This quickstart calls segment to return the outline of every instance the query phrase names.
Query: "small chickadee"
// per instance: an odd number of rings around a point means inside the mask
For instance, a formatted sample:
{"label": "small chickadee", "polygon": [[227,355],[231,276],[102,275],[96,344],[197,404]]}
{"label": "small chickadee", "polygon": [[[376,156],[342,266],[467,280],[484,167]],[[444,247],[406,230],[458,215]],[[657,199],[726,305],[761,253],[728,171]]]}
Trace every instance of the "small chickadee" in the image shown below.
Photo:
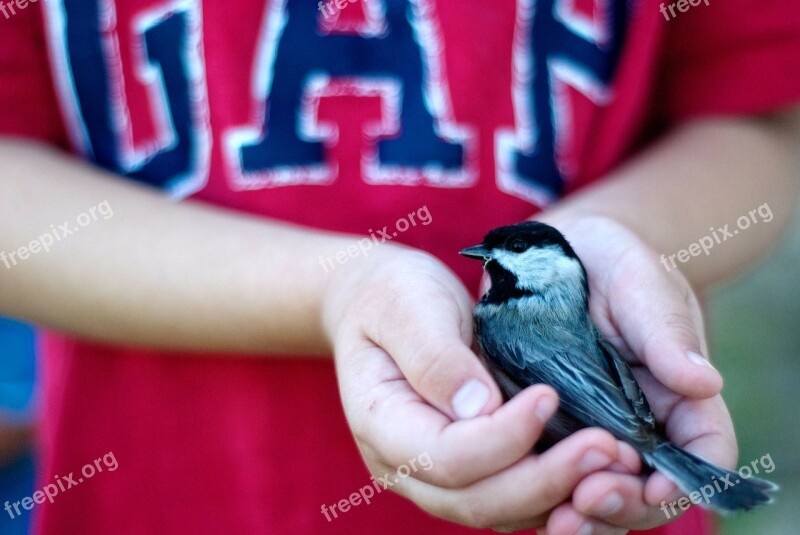
{"label": "small chickadee", "polygon": [[697,491],[714,480],[731,484],[710,498],[710,507],[721,512],[745,510],[773,501],[768,492],[778,490],[773,483],[755,478],[741,479],[739,474],[714,465],[686,451],[669,441],[657,426],[652,411],[631,370],[612,345],[605,340],[589,317],[589,288],[585,269],[569,243],[559,231],[541,222],[526,222],[494,229],[486,235],[482,244],[462,250],[460,254],[483,261],[491,280],[491,287],[474,308],[474,328],[480,351],[507,400],[527,386],[542,383],[552,386],[560,397],[559,411],[547,424],[538,448],[547,447],[584,427],[601,427],[636,448],[648,466],[665,474],[686,494]]}

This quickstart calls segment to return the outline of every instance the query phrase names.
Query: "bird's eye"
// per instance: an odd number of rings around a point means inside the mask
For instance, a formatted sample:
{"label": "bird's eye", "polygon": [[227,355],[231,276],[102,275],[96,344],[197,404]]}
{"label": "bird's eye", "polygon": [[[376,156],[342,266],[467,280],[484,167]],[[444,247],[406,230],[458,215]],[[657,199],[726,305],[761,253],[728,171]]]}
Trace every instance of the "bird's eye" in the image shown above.
{"label": "bird's eye", "polygon": [[516,239],[511,242],[509,246],[510,250],[517,253],[521,253],[527,250],[527,245],[524,240],[520,239]]}

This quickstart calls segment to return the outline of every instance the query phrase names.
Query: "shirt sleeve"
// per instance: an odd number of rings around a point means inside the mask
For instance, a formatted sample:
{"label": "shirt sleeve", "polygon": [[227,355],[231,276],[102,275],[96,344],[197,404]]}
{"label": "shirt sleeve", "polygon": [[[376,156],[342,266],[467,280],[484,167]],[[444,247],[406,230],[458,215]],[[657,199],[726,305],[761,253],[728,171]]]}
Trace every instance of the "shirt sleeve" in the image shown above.
{"label": "shirt sleeve", "polygon": [[59,111],[51,77],[41,10],[42,1],[7,17],[0,15],[0,135],[30,137],[62,145],[66,144],[62,118]]}
{"label": "shirt sleeve", "polygon": [[659,84],[661,107],[667,121],[675,122],[701,116],[716,115],[750,115],[767,113],[800,104],[800,0],[700,0],[697,6],[689,6],[684,13],[675,8],[676,17],[662,22],[667,25],[667,38],[663,58],[662,78]]}

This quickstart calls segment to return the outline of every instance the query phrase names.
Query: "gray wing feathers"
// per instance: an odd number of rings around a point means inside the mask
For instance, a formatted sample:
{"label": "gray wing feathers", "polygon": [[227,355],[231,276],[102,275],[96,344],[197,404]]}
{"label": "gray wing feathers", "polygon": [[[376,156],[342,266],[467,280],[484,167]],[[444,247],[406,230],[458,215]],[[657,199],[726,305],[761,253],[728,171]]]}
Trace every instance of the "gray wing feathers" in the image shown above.
{"label": "gray wing feathers", "polygon": [[624,437],[628,439],[645,438],[642,434],[643,426],[622,392],[604,369],[583,356],[561,351],[551,358],[535,360],[529,364],[523,372],[526,378],[533,382],[541,382],[553,386],[560,395],[561,408],[587,425],[606,428],[618,437]]}
{"label": "gray wing feathers", "polygon": [[650,430],[655,430],[655,425],[654,416],[647,400],[627,363],[619,354],[614,346],[605,340],[598,331],[597,336],[600,347],[608,361],[611,370],[616,373],[618,381],[637,416],[643,420],[649,426]]}
{"label": "gray wing feathers", "polygon": [[[544,383],[553,387],[559,394],[562,409],[588,426],[599,426],[607,429],[617,436],[636,441],[647,440],[652,418],[646,401],[627,366],[614,351],[609,359],[591,337],[582,338],[569,331],[558,329],[549,329],[546,335],[531,332],[530,328],[520,328],[519,323],[499,321],[483,331],[483,335],[490,339],[480,346],[486,356],[507,375],[527,384]],[[535,343],[525,343],[535,335]],[[592,341],[591,347],[586,347],[586,340]],[[502,332],[501,324],[508,332]]]}

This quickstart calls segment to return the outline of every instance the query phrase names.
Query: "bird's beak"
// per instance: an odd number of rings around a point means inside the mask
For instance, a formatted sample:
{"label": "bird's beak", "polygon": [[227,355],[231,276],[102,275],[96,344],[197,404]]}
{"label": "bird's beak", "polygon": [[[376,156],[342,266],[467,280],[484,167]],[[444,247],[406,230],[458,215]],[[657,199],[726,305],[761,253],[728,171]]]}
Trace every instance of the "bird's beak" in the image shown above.
{"label": "bird's beak", "polygon": [[460,251],[459,254],[470,258],[485,260],[489,260],[491,257],[491,251],[482,245],[475,246],[469,247]]}

